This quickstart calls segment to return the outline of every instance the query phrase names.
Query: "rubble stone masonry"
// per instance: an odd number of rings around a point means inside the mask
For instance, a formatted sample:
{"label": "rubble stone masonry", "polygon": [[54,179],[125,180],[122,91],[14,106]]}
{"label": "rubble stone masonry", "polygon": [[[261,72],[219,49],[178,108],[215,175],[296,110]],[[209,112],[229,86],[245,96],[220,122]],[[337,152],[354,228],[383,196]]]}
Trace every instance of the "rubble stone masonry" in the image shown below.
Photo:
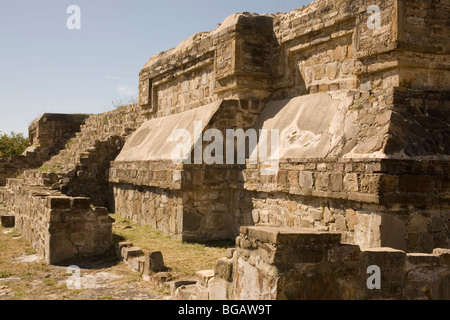
{"label": "rubble stone masonry", "polygon": [[[104,253],[111,245],[111,222],[105,209],[89,208],[89,201],[143,225],[147,225],[186,241],[202,241],[237,238],[237,247],[228,257],[218,261],[214,275],[190,288],[179,288],[178,297],[204,299],[449,299],[448,259],[450,244],[450,35],[450,0],[317,0],[292,12],[267,15],[240,13],[228,17],[215,30],[195,34],[174,48],[151,57],[139,73],[139,104],[82,119],[77,126],[66,128],[75,135],[58,154],[53,156],[38,170],[26,170],[20,179],[8,179],[29,167],[17,162],[14,171],[6,172],[14,160],[0,161],[1,198],[15,215],[18,227],[50,263],[66,258]],[[249,162],[252,152],[268,146],[259,138],[255,150],[247,148],[244,163],[227,164],[187,161],[173,162],[172,152],[179,141],[174,141],[171,134],[183,128],[191,137],[181,160],[194,159],[197,153],[211,151],[212,138],[203,135],[212,129],[226,138],[228,130],[266,130],[279,132],[279,166],[276,173],[264,174],[265,162]],[[30,128],[32,143],[55,145],[67,135],[56,122],[54,136],[43,134],[45,126],[41,117]],[[383,289],[379,291],[366,288],[367,270],[372,264],[381,268]],[[223,150],[236,147],[223,140]]]}

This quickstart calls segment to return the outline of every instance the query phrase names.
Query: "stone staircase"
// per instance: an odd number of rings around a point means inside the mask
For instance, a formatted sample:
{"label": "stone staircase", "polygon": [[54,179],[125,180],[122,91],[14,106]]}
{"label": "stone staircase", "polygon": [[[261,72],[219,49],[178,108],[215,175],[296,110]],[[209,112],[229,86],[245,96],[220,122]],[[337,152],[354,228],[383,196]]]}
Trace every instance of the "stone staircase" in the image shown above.
{"label": "stone staircase", "polygon": [[107,179],[109,164],[118,154],[123,146],[126,138],[148,119],[149,112],[136,105],[126,106],[109,112],[93,115],[87,118],[81,127],[81,131],[76,133],[75,137],[68,141],[65,148],[45,162],[39,169],[25,170],[22,177],[27,185],[36,186],[58,190],[67,195],[89,197],[94,204],[100,206],[107,206]]}

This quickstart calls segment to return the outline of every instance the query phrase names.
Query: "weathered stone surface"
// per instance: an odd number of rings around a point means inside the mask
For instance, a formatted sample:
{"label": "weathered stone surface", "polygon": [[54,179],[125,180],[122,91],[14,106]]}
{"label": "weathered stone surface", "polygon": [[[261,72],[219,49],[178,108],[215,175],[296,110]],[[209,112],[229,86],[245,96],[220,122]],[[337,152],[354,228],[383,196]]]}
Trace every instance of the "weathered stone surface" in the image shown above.
{"label": "weathered stone surface", "polygon": [[[84,114],[55,114],[45,113],[38,118],[28,127],[30,146],[24,151],[23,155],[0,159],[0,185],[6,185],[6,178],[13,178],[24,170],[28,169],[37,168],[64,148],[66,142],[75,135],[75,133],[80,131],[80,127],[88,116]],[[47,184],[55,183],[54,179],[48,179]]]}
{"label": "weathered stone surface", "polygon": [[171,296],[175,296],[177,289],[183,286],[187,286],[196,285],[197,282],[196,281],[188,280],[177,280],[179,281],[174,281],[170,283],[170,286]]}
{"label": "weathered stone surface", "polygon": [[[172,280],[172,275],[168,272],[159,272],[157,273],[151,277],[152,281],[157,285],[161,285]],[[143,272],[145,272],[144,270]]]}
{"label": "weathered stone surface", "polygon": [[125,261],[130,260],[128,259],[139,257],[145,255],[140,247],[123,247],[122,250],[122,256]]}
{"label": "weathered stone surface", "polygon": [[[178,141],[170,142],[170,136],[176,128],[183,128],[187,130],[192,138],[194,135],[194,121],[201,123],[201,131],[208,123],[221,104],[221,102],[217,102],[183,113],[163,118],[153,119],[147,122],[139,128],[136,132],[132,134],[119,155],[115,161],[127,162],[132,161],[151,161],[172,160],[173,157],[172,152],[177,145]],[[181,162],[186,159],[188,154],[177,155]],[[189,153],[196,141],[191,139],[191,145],[186,147]]]}
{"label": "weathered stone surface", "polygon": [[222,258],[217,261],[214,271],[214,276],[217,278],[221,278],[227,281],[231,281],[232,280],[233,270],[233,264],[231,260]]}
{"label": "weathered stone surface", "polygon": [[[125,217],[188,241],[235,238],[239,234],[236,251],[217,263],[214,278],[179,290],[179,295],[186,298],[333,299],[398,299],[402,298],[435,299],[448,296],[448,253],[404,255],[403,251],[432,253],[435,248],[449,246],[450,152],[449,135],[450,37],[445,27],[449,8],[445,1],[372,1],[380,8],[381,28],[372,28],[366,23],[367,3],[347,0],[319,0],[292,12],[267,15],[244,13],[230,16],[217,29],[197,34],[172,49],[154,56],[145,64],[139,76],[139,104],[98,115],[85,116],[44,115],[30,125],[30,140],[34,145],[23,155],[0,160],[0,189],[0,199],[15,216],[18,229],[48,261],[54,262],[75,257],[107,253],[112,244],[111,219],[106,208],[90,209],[90,203],[103,206]],[[226,138],[228,129],[279,131],[278,159],[274,172],[267,173],[267,163],[250,161],[257,151],[273,148],[275,139],[262,137],[231,164],[226,164],[219,151],[207,144],[213,139],[221,147],[220,138],[203,135],[213,132]],[[160,270],[163,266],[162,257],[135,258],[127,245],[118,246],[137,269]],[[377,263],[382,270],[382,291],[369,291],[364,285],[367,263]],[[172,138],[175,129],[184,129],[192,138],[179,153],[181,159],[192,158],[190,163],[174,163],[172,153],[180,141]],[[25,171],[22,179],[7,179],[28,168],[39,167],[45,159],[49,160],[38,170]],[[215,157],[216,163],[207,162],[198,156],[203,152]],[[386,246],[401,250],[373,249]],[[223,143],[236,151],[240,148]]]}
{"label": "weathered stone surface", "polygon": [[[449,243],[448,222],[433,218],[435,211],[446,211],[449,189],[445,178],[449,157],[446,138],[448,127],[447,117],[449,77],[445,39],[447,35],[433,36],[440,49],[423,44],[403,22],[417,14],[407,12],[392,1],[375,0],[374,4],[380,7],[383,27],[375,32],[363,23],[353,24],[348,21],[361,21],[361,14],[368,10],[362,3],[341,0],[331,3],[321,1],[289,13],[266,16],[246,13],[231,16],[216,30],[196,34],[175,48],[151,57],[140,72],[139,105],[148,110],[151,120],[134,133],[110,171],[110,183],[114,184],[115,211],[188,241],[236,237],[242,224],[263,224],[342,231],[346,241],[367,246],[390,246],[409,251],[430,251],[434,247]],[[176,122],[192,136],[195,120],[202,121],[198,134],[205,134],[206,129],[215,128],[225,137],[227,129],[278,129],[280,134],[279,167],[275,175],[260,174],[266,166],[248,162],[229,170],[213,164],[172,166],[169,152],[177,142],[167,140]],[[404,7],[431,14],[449,9],[440,4],[435,7],[408,1]],[[425,216],[426,230],[416,231],[408,221],[415,213]],[[434,33],[425,23],[414,23],[418,34]],[[402,206],[406,208],[399,219],[383,215]],[[266,143],[266,138],[258,140],[258,146],[246,154],[246,160]],[[353,207],[356,214],[348,217],[342,208]],[[191,140],[184,156],[191,155],[195,142]],[[144,197],[152,198],[146,206],[139,205]],[[217,110],[200,111],[219,103]],[[206,186],[215,192],[203,197]],[[212,150],[205,144],[193,150]],[[322,220],[316,210],[323,206]],[[171,195],[167,202],[162,192]],[[268,195],[271,201],[262,202]],[[420,67],[415,65],[420,56]]]}
{"label": "weathered stone surface", "polygon": [[[371,299],[429,299],[436,300],[446,298],[449,291],[444,287],[448,282],[448,266],[442,265],[441,257],[448,255],[448,249],[436,249],[434,254],[423,254],[413,253],[407,254],[403,251],[390,248],[374,248],[361,250],[358,246],[332,242],[327,245],[316,247],[328,258],[312,262],[296,259],[295,255],[301,256],[305,249],[311,248],[311,243],[298,243],[298,235],[303,234],[303,230],[293,230],[289,233],[278,227],[246,227],[241,229],[241,238],[246,237],[251,246],[238,246],[232,260],[220,259],[217,265],[221,268],[231,263],[234,269],[222,268],[232,271],[233,275],[227,279],[219,275],[217,266],[215,276],[207,284],[210,299],[249,300],[282,300],[286,299],[305,300],[323,300],[336,299],[340,300]],[[278,255],[278,259],[268,259],[268,249],[276,239],[275,235],[282,232],[284,245],[273,247],[275,255],[288,249],[290,255]],[[198,297],[205,289],[205,282],[194,291],[190,291],[190,298]],[[368,287],[377,283],[374,279],[379,277],[380,289]],[[269,234],[268,229],[273,230]]]}
{"label": "weathered stone surface", "polygon": [[157,251],[153,252],[149,252],[145,254],[145,269],[144,273],[146,274],[150,274],[152,272],[157,272],[155,273],[161,272],[166,270],[166,267],[165,267],[162,253],[160,251]]}
{"label": "weathered stone surface", "polygon": [[220,278],[217,278],[217,280],[214,276],[210,281],[210,282],[208,286],[209,294],[209,299],[212,300],[226,300],[228,299],[227,288],[228,283],[224,279]]}
{"label": "weathered stone surface", "polygon": [[205,287],[207,287],[209,280],[214,277],[215,273],[215,271],[213,270],[202,270],[204,271],[200,271],[196,272],[196,275],[199,280],[199,284],[200,284]]}
{"label": "weathered stone surface", "polygon": [[145,269],[145,257],[141,256],[142,257],[130,258],[128,261],[128,263],[132,269],[139,272],[144,273]]}
{"label": "weathered stone surface", "polygon": [[116,246],[116,255],[121,259],[123,259],[122,250],[124,248],[126,248],[133,247],[133,243],[129,241],[121,241],[123,242],[119,242]]}
{"label": "weathered stone surface", "polygon": [[177,300],[182,300],[186,301],[191,300],[195,300],[197,293],[198,289],[196,284],[191,284],[193,285],[182,285],[177,288],[174,295],[174,299]]}
{"label": "weathered stone surface", "polygon": [[49,263],[56,264],[68,259],[81,258],[88,256],[97,256],[112,253],[113,249],[112,232],[112,219],[107,214],[96,214],[97,211],[83,205],[78,205],[80,201],[85,203],[84,199],[63,196],[57,191],[27,186],[24,181],[17,179],[10,179],[6,188],[0,190],[0,198],[15,216],[16,227],[25,238],[32,243],[39,256]]}

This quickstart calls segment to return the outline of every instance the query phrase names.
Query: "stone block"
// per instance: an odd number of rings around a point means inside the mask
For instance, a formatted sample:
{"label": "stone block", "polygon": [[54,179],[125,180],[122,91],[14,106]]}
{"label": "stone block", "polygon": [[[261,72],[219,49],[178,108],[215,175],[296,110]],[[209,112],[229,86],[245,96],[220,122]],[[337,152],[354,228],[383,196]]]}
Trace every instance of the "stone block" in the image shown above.
{"label": "stone block", "polygon": [[177,280],[179,281],[174,281],[170,283],[170,288],[171,296],[175,296],[176,292],[179,287],[184,286],[196,285],[197,282],[192,280]]}
{"label": "stone block", "polygon": [[328,255],[328,259],[331,263],[332,262],[356,261],[360,259],[361,251],[358,245],[353,245],[341,244],[343,245],[336,246],[329,250]]}
{"label": "stone block", "polygon": [[429,225],[429,231],[433,232],[437,232],[442,231],[445,227],[444,219],[442,217],[438,216],[435,216],[431,218]]}
{"label": "stone block", "polygon": [[116,246],[116,254],[119,258],[123,258],[122,251],[123,248],[126,248],[133,247],[133,246],[132,242],[126,241],[122,242],[119,242]]}
{"label": "stone block", "polygon": [[55,264],[73,258],[78,254],[78,250],[70,240],[67,234],[63,233],[51,234],[50,238],[48,250],[48,255],[46,255],[47,261],[50,264]]}
{"label": "stone block", "polygon": [[322,221],[322,220],[324,216],[324,210],[318,209],[310,209],[309,211],[311,218],[315,221]]}
{"label": "stone block", "polygon": [[317,173],[313,176],[315,176],[315,189],[321,191],[329,191],[330,175],[330,173]]}
{"label": "stone block", "polygon": [[90,199],[88,198],[77,197],[71,199],[71,208],[75,210],[90,210]]}
{"label": "stone block", "polygon": [[332,174],[330,179],[331,191],[335,192],[339,192],[343,190],[343,175],[339,173],[335,173],[337,174]]}
{"label": "stone block", "polygon": [[52,209],[70,209],[71,207],[71,198],[67,197],[48,197],[47,200],[47,206]]}
{"label": "stone block", "polygon": [[152,272],[156,272],[156,273],[164,271],[167,269],[164,264],[163,256],[161,252],[160,251],[157,251],[153,252],[149,252],[145,254],[145,268],[144,272],[145,274],[149,274]]}
{"label": "stone block", "polygon": [[430,267],[435,266],[435,267],[439,265],[439,257],[436,255],[420,253],[407,253],[407,255],[406,262],[411,265],[422,265],[424,264]]}
{"label": "stone block", "polygon": [[158,273],[157,273],[151,277],[152,282],[156,285],[160,285],[172,280],[172,275],[168,272],[160,272]]}
{"label": "stone block", "polygon": [[381,246],[385,247],[389,247],[401,250],[407,250],[406,235],[406,222],[392,214],[387,213],[383,213],[380,227],[381,237]]}
{"label": "stone block", "polygon": [[389,175],[381,175],[380,178],[380,192],[395,192],[397,189],[398,182],[398,178],[397,176]]}
{"label": "stone block", "polygon": [[202,301],[206,301],[209,300],[209,292],[208,288],[202,286],[198,284],[197,285],[196,300]]}
{"label": "stone block", "polygon": [[337,231],[345,231],[347,230],[347,226],[346,219],[341,215],[337,215],[335,218],[335,226]]}
{"label": "stone block", "polygon": [[235,251],[236,251],[236,248],[228,248],[226,251],[226,256],[228,259],[232,259]]}
{"label": "stone block", "polygon": [[124,247],[121,252],[122,252],[122,258],[127,261],[128,260],[132,258],[139,257],[143,255],[144,254],[140,247]]}
{"label": "stone block", "polygon": [[221,278],[215,278],[215,277],[211,279],[208,287],[209,295],[210,300],[228,300],[228,296],[227,291],[228,282],[225,280]]}
{"label": "stone block", "polygon": [[173,294],[174,300],[184,300],[182,301],[196,300],[197,292],[198,289],[196,284],[192,284],[190,285],[183,285],[177,288],[174,295]]}
{"label": "stone block", "polygon": [[438,248],[433,250],[433,255],[437,255],[439,257],[440,265],[446,267],[450,267],[450,249],[449,249]]}
{"label": "stone block", "polygon": [[428,219],[425,217],[420,213],[414,213],[411,217],[407,227],[409,232],[423,232],[427,231],[428,227]]}
{"label": "stone block", "polygon": [[[405,279],[405,274],[404,270],[406,259],[406,255],[404,251],[388,248],[372,248],[370,249],[364,249],[361,254],[360,265],[362,275],[368,275],[361,278],[361,288],[364,288],[363,299],[378,299],[382,298],[387,299],[401,299],[403,292],[403,287]],[[367,279],[371,276],[366,272],[370,266],[376,266],[380,269],[381,283],[381,290],[371,290],[367,288],[366,283]]]}
{"label": "stone block", "polygon": [[305,172],[301,171],[299,175],[299,181],[300,187],[306,189],[310,189],[312,188],[314,184],[313,173],[311,172]]}
{"label": "stone block", "polygon": [[357,192],[359,191],[358,182],[358,175],[355,173],[349,173],[345,175],[343,181],[343,185],[345,190],[351,192]]}
{"label": "stone block", "polygon": [[144,272],[145,264],[145,257],[142,256],[140,257],[128,259],[128,263],[133,270],[143,273]]}
{"label": "stone block", "polygon": [[13,228],[15,225],[15,216],[13,215],[8,215],[4,214],[6,215],[1,215],[0,220],[1,218],[1,226],[5,228]]}
{"label": "stone block", "polygon": [[215,277],[219,277],[227,281],[232,281],[233,273],[233,261],[225,258],[220,258],[216,263],[216,265],[214,271],[214,275]]}
{"label": "stone block", "polygon": [[108,216],[109,214],[108,210],[106,209],[108,208],[100,207],[95,207],[94,210],[95,216],[98,218],[104,216]]}
{"label": "stone block", "polygon": [[200,271],[196,272],[196,275],[199,281],[199,285],[200,284],[205,287],[207,287],[209,280],[214,277],[215,273],[215,271],[213,270],[202,270],[204,271]]}
{"label": "stone block", "polygon": [[284,227],[257,226],[255,227],[245,227],[241,228],[241,237],[245,235],[254,242],[273,244],[278,245],[289,245],[294,247],[311,248],[321,247],[340,244],[341,240],[341,233],[326,232],[322,232],[311,229],[290,228]]}
{"label": "stone block", "polygon": [[346,216],[347,226],[349,231],[354,231],[355,225],[357,225],[359,223],[358,216],[357,212],[352,209],[347,209],[346,212]]}
{"label": "stone block", "polygon": [[299,185],[299,175],[297,171],[290,171],[288,172],[288,176],[289,186],[292,187],[297,188]]}

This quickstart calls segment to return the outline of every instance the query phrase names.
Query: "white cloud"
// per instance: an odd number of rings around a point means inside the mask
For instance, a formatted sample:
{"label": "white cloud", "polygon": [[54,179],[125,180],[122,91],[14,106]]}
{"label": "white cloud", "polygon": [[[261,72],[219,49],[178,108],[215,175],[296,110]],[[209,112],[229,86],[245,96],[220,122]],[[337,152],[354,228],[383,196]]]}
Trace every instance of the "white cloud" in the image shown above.
{"label": "white cloud", "polygon": [[137,96],[137,89],[133,87],[124,85],[118,85],[116,88],[118,93],[121,95],[126,96],[130,96],[132,97]]}

